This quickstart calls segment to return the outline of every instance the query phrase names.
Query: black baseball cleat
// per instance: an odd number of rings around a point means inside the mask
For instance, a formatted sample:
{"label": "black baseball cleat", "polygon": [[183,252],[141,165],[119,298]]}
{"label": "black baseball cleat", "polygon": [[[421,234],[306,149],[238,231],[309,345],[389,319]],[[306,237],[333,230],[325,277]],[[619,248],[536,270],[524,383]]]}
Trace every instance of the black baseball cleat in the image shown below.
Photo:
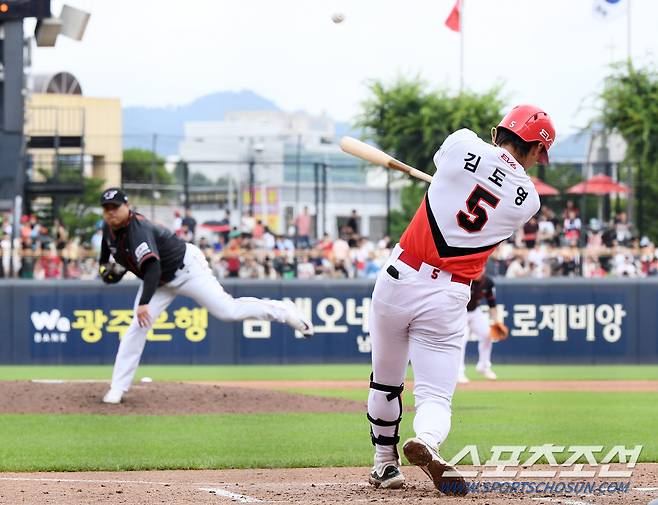
{"label": "black baseball cleat", "polygon": [[369,479],[369,483],[373,485],[377,488],[388,489],[399,489],[404,485],[405,479],[403,475],[395,464],[391,463],[386,463],[382,464],[376,464],[372,469]]}
{"label": "black baseball cleat", "polygon": [[454,495],[463,496],[468,494],[468,485],[462,476],[450,465],[442,459],[437,450],[418,438],[411,438],[406,441],[403,446],[403,451],[409,463],[418,466],[429,476],[437,490],[447,495]]}

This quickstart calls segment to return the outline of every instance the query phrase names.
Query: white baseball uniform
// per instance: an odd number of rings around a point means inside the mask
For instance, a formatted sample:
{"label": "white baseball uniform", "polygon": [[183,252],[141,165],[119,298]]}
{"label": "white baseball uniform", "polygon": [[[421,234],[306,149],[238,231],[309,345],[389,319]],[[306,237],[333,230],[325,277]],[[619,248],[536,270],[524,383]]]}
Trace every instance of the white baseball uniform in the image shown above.
{"label": "white baseball uniform", "polygon": [[493,343],[490,336],[490,320],[488,312],[485,312],[482,307],[478,307],[474,310],[467,312],[467,331],[465,331],[462,346],[462,350],[460,370],[460,375],[465,375],[465,353],[467,342],[475,337],[478,342],[478,356],[477,369],[488,370],[492,367],[491,358]]}
{"label": "white baseball uniform", "polygon": [[368,410],[376,464],[397,461],[398,432],[402,409],[401,394],[408,361],[413,366],[416,415],[413,424],[417,437],[437,448],[446,438],[450,429],[452,396],[455,389],[461,358],[462,342],[467,318],[466,306],[470,298],[470,282],[478,277],[494,248],[539,211],[540,203],[534,185],[522,166],[507,150],[486,143],[470,130],[462,129],[449,136],[434,157],[436,173],[418,210],[378,276],[372,298],[370,321],[373,372],[368,401]]}
{"label": "white baseball uniform", "polygon": [[[173,280],[162,286],[158,287],[148,305],[151,318],[156,321],[161,312],[165,310],[178,294],[194,299],[202,306],[207,308],[211,315],[221,320],[236,321],[247,319],[271,320],[286,323],[291,309],[282,302],[249,297],[234,298],[225,291],[213,274],[202,252],[196,246],[187,243],[182,268],[177,271]],[[112,378],[111,389],[122,392],[128,391],[130,387],[141,358],[149,328],[140,327],[137,318],[133,317],[132,321],[121,340],[115,362]],[[141,285],[133,303],[136,311],[142,292]]]}

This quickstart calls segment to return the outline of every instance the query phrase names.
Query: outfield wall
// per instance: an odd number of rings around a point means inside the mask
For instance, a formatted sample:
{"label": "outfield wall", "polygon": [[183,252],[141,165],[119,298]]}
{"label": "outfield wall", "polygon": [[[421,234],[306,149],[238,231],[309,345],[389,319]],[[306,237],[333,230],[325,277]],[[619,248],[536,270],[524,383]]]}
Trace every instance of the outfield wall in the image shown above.
{"label": "outfield wall", "polygon": [[[149,335],[143,363],[189,363],[212,364],[368,362],[370,349],[367,317],[372,289],[372,281],[226,281],[222,284],[232,295],[277,298],[290,297],[313,318],[317,335],[311,340],[296,338],[288,327],[275,323],[253,321],[228,323],[214,319],[190,299],[177,298]],[[494,346],[494,362],[502,363],[658,363],[658,280],[602,280],[594,282],[578,279],[555,279],[536,281],[502,279],[497,282],[499,309],[511,331],[510,339]],[[53,282],[25,281],[2,281],[0,285],[0,321],[4,322],[0,346],[0,364],[105,364],[113,362],[119,339],[129,324],[137,283],[129,282],[104,287],[100,282],[72,281]],[[471,341],[467,347],[468,361],[474,361],[478,345]]]}

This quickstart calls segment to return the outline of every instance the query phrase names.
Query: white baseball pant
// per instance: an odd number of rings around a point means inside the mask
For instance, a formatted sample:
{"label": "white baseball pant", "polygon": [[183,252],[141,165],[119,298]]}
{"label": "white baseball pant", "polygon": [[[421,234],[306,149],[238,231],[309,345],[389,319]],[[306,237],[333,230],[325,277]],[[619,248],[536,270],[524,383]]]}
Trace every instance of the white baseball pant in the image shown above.
{"label": "white baseball pant", "polygon": [[[418,271],[397,258],[403,250],[397,245],[378,276],[373,293],[370,315],[370,331],[374,388],[369,389],[368,410],[376,453],[375,458],[378,462],[391,461],[398,458],[396,447],[391,441],[397,439],[401,406],[394,393],[388,394],[386,388],[397,388],[403,383],[409,361],[413,367],[415,405],[416,413],[413,424],[415,435],[434,447],[438,447],[447,437],[451,423],[451,403],[458,375],[466,317],[466,306],[470,298],[470,286],[453,281],[450,273],[437,270],[423,262]],[[393,278],[386,270],[390,264],[399,272],[399,279]],[[376,439],[385,440],[385,444],[377,443]]]}
{"label": "white baseball pant", "polygon": [[[178,271],[172,281],[158,288],[149,303],[149,313],[154,322],[178,294],[191,298],[204,307],[216,318],[227,321],[237,321],[247,319],[272,320],[284,323],[286,316],[286,310],[266,300],[252,297],[234,298],[225,291],[213,274],[202,252],[195,245],[187,244],[183,268]],[[120,343],[113,371],[111,387],[124,392],[129,390],[141,358],[149,328],[141,328],[135,315]],[[135,299],[134,308],[136,311],[142,292],[141,285]]]}
{"label": "white baseball pant", "polygon": [[483,369],[491,369],[491,356],[493,343],[490,336],[490,328],[489,315],[478,306],[476,309],[467,313],[467,327],[464,335],[462,349],[462,356],[460,373],[464,374],[465,370],[465,355],[466,345],[469,340],[469,335],[475,336],[478,341],[478,360],[477,367]]}

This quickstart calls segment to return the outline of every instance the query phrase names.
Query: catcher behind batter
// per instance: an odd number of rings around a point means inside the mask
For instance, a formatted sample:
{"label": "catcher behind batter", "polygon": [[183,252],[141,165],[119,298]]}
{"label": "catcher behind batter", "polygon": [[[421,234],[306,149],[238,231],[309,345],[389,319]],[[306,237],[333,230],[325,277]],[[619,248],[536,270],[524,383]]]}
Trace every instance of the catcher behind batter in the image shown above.
{"label": "catcher behind batter", "polygon": [[[471,296],[467,306],[467,330],[464,334],[464,339],[462,349],[462,358],[458,383],[468,383],[469,380],[465,373],[465,352],[469,331],[478,338],[478,362],[476,366],[476,371],[492,381],[497,378],[491,367],[492,342],[504,340],[508,335],[508,329],[503,323],[498,321],[498,316],[496,307],[495,286],[493,280],[483,273],[481,277],[471,282]],[[485,314],[481,309],[480,303],[482,299],[486,299],[489,309],[489,315]]]}

